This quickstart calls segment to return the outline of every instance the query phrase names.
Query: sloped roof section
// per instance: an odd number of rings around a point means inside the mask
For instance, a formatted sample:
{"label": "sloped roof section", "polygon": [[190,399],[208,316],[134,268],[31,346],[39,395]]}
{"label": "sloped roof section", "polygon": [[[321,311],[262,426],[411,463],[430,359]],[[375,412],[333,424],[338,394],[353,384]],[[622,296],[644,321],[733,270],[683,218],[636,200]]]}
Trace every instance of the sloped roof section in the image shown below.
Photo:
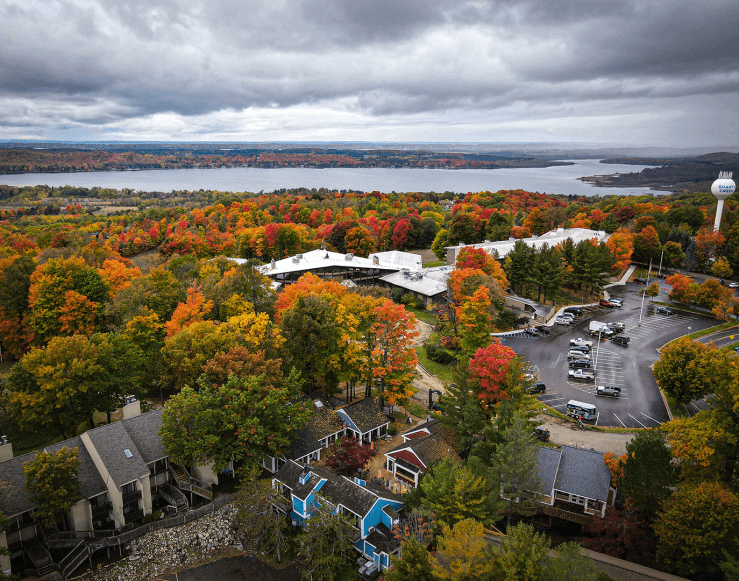
{"label": "sloped roof section", "polygon": [[305,426],[295,433],[290,445],[290,450],[286,457],[290,459],[297,460],[313,452],[320,450],[322,447],[320,443],[313,434],[308,426]]}
{"label": "sloped roof section", "polygon": [[556,478],[561,456],[561,451],[556,449],[551,448],[544,446],[540,446],[538,454],[539,476],[544,494],[548,496],[552,494]]}
{"label": "sloped roof section", "polygon": [[158,432],[162,424],[161,416],[163,411],[159,409],[125,420],[122,423],[139,452],[143,460],[147,464],[166,457],[167,455]]}
{"label": "sloped roof section", "polygon": [[31,510],[36,506],[29,500],[28,495],[24,487],[25,481],[25,476],[23,470],[23,464],[31,461],[35,458],[35,453],[28,453],[0,463],[0,489],[2,489],[2,494],[0,494],[0,508],[6,518]]}
{"label": "sloped roof section", "polygon": [[562,455],[554,488],[561,491],[576,495],[607,502],[611,476],[609,470],[604,462],[603,454],[596,451],[562,445],[561,451]]}
{"label": "sloped roof section", "polygon": [[380,427],[385,424],[389,423],[388,417],[382,413],[376,400],[372,398],[365,398],[341,408],[341,411],[347,414],[352,423],[363,433],[365,433]]}
{"label": "sloped roof section", "polygon": [[[115,422],[88,431],[87,434],[101,458],[115,485],[119,487],[150,473],[142,456],[122,422]],[[131,457],[127,457],[124,450],[129,450]]]}
{"label": "sloped roof section", "polygon": [[78,477],[83,498],[91,498],[100,494],[107,492],[107,488],[87,449],[82,441],[81,437],[77,436],[76,437],[45,447],[48,452],[54,453],[63,448],[78,448],[78,458],[80,462],[80,473]]}

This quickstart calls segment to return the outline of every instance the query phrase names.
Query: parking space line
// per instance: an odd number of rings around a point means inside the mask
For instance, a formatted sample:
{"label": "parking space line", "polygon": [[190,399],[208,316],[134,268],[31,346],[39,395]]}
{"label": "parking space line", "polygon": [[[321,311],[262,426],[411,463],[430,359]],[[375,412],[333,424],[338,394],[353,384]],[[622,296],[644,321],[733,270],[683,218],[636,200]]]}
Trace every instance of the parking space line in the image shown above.
{"label": "parking space line", "polygon": [[620,418],[614,413],[613,412],[613,416],[621,423],[624,428],[626,428],[626,426]]}
{"label": "parking space line", "polygon": [[627,413],[631,418],[644,428],[646,429],[646,426],[643,424],[633,416],[629,413]]}
{"label": "parking space line", "polygon": [[657,420],[647,415],[642,412],[640,412],[642,415],[655,422],[660,425],[662,425],[662,422],[660,422]]}

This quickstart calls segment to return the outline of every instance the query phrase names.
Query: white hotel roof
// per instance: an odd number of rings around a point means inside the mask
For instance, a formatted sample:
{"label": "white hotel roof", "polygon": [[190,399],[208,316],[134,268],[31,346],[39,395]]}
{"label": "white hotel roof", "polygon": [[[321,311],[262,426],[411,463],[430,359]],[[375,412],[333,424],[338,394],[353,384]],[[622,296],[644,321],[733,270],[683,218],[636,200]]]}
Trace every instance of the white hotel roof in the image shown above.
{"label": "white hotel roof", "polygon": [[[537,249],[546,244],[550,247],[555,246],[563,242],[569,238],[576,244],[582,241],[597,238],[600,242],[608,240],[609,236],[605,231],[598,231],[582,228],[559,228],[548,232],[540,236],[536,236],[520,239],[529,246]],[[495,251],[497,251],[499,258],[503,258],[511,251],[518,240],[514,239],[492,242],[488,241],[481,243],[467,245],[463,244],[447,247],[455,249],[455,258],[461,249],[466,246],[476,248],[481,248],[491,254]]]}
{"label": "white hotel roof", "polygon": [[[399,265],[361,257],[318,249],[300,254],[257,267],[265,276],[276,276],[284,274],[338,266],[384,270],[390,272],[398,271],[401,267]],[[244,259],[231,259],[238,261]]]}

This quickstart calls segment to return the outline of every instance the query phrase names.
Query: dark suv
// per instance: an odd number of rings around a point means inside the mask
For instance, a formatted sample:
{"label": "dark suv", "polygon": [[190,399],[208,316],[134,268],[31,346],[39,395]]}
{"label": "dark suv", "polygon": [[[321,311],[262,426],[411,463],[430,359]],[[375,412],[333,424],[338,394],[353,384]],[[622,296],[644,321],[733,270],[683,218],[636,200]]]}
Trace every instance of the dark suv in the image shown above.
{"label": "dark suv", "polygon": [[534,394],[538,394],[542,393],[546,391],[546,387],[545,384],[541,382],[537,382],[531,387],[527,390],[527,393],[534,395]]}
{"label": "dark suv", "polygon": [[581,307],[568,307],[564,309],[563,313],[570,313],[578,317],[582,316],[583,315],[583,311]]}
{"label": "dark suv", "polygon": [[591,365],[590,361],[582,359],[576,359],[569,362],[569,367],[577,369],[590,369]]}

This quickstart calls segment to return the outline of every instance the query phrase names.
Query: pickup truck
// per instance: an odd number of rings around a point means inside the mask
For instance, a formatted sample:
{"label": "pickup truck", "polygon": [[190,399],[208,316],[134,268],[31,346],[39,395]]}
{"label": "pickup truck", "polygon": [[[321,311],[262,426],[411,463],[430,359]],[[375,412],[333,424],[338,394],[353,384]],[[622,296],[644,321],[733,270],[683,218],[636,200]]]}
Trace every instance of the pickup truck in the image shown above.
{"label": "pickup truck", "polygon": [[620,397],[621,388],[613,386],[605,385],[600,385],[602,386],[597,386],[596,391],[596,395],[601,396]]}
{"label": "pickup truck", "polygon": [[578,369],[576,370],[569,370],[568,375],[569,379],[582,380],[595,380],[595,373],[593,370],[585,369]]}
{"label": "pickup truck", "polygon": [[569,343],[571,347],[578,347],[590,349],[594,343],[591,341],[587,341],[581,338],[576,339],[570,339]]}

